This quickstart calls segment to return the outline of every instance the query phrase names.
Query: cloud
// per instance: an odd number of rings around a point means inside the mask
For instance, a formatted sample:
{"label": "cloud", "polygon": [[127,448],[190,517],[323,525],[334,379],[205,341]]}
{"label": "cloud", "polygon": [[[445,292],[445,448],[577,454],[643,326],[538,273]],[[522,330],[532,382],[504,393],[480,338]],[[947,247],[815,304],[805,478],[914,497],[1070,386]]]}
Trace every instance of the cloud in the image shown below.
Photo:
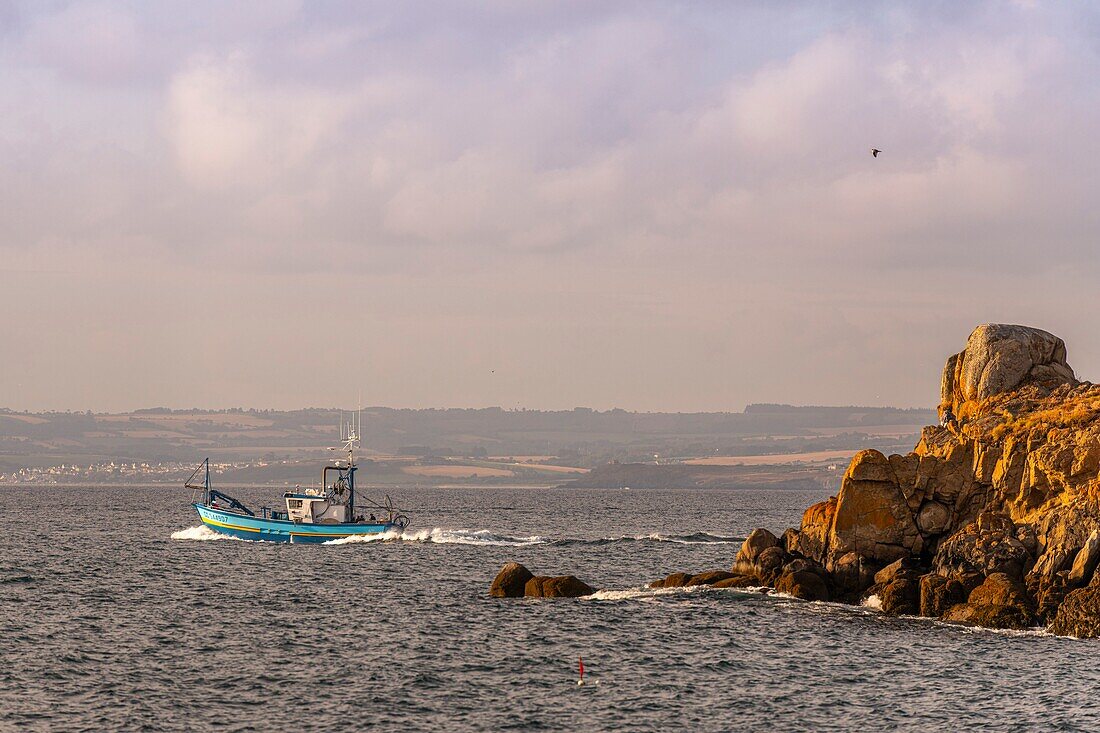
{"label": "cloud", "polygon": [[[1071,293],[1100,274],[1092,249],[1100,226],[1090,195],[1096,185],[1094,127],[1100,122],[1090,12],[1069,7],[894,5],[863,13],[818,4],[512,3],[323,5],[303,3],[133,5],[77,2],[58,6],[20,5],[0,44],[0,192],[12,213],[0,229],[0,254],[13,272],[82,272],[64,305],[134,332],[110,343],[140,352],[154,313],[180,336],[201,332],[196,307],[177,293],[224,305],[201,308],[220,360],[283,359],[287,373],[312,374],[313,329],[360,312],[359,328],[386,356],[385,369],[407,361],[410,376],[394,382],[391,403],[610,404],[659,408],[706,407],[708,389],[728,408],[756,398],[780,399],[793,378],[806,402],[860,401],[844,370],[870,381],[872,369],[849,352],[907,349],[908,357],[947,348],[939,334],[982,321],[1078,309]],[[6,333],[54,359],[66,358],[59,344],[103,358],[58,304],[26,316],[35,326]],[[510,359],[520,374],[513,393],[496,395],[471,372],[444,384],[425,366],[442,352],[467,365],[464,347]],[[924,375],[907,365],[877,388],[887,403],[920,404]],[[285,375],[239,373],[226,384],[257,390],[286,384]],[[821,379],[795,378],[801,360],[831,360]],[[164,341],[140,369],[174,369]],[[371,308],[399,327],[362,315],[356,289],[371,293]],[[105,402],[124,400],[132,375],[104,388]],[[252,355],[234,351],[234,334],[257,334]],[[28,377],[28,405],[51,395],[45,384]],[[573,365],[569,381],[543,363],[556,357]],[[894,330],[900,322],[922,336],[909,348]],[[324,393],[302,391],[289,402],[325,401]],[[758,354],[747,364],[728,343]],[[15,290],[0,305],[18,307]],[[216,402],[232,403],[224,386]]]}
{"label": "cloud", "polygon": [[319,147],[331,141],[343,118],[345,105],[339,95],[309,89],[263,88],[251,78],[244,54],[234,53],[223,59],[203,59],[192,62],[188,68],[173,76],[168,89],[168,133],[179,169],[189,183],[203,189],[223,190],[267,186],[302,172],[301,167],[311,164]]}

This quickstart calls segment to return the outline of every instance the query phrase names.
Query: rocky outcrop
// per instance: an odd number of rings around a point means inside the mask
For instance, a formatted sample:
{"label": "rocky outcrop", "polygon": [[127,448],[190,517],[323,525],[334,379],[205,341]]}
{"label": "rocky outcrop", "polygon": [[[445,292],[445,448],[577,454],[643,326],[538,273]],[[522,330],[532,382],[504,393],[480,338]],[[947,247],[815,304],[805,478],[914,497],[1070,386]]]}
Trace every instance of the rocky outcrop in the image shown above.
{"label": "rocky outcrop", "polygon": [[773,585],[782,573],[784,568],[791,559],[791,555],[780,547],[776,546],[768,548],[759,554],[753,567],[755,576],[768,585]]}
{"label": "rocky outcrop", "polygon": [[[850,462],[837,495],[806,508],[798,529],[789,529],[779,538],[765,528],[754,531],[743,543],[729,572],[674,573],[652,587],[677,587],[693,584],[738,588],[767,585],[799,598],[857,603],[874,595],[885,613],[933,616],[949,621],[1002,628],[1047,624],[1057,633],[1100,636],[1100,417],[1100,386],[1079,381],[1068,363],[1065,342],[1044,330],[988,323],[973,330],[963,351],[949,358],[941,377],[940,425],[926,427],[911,454],[887,456],[875,450],[860,451]],[[514,594],[515,582],[498,577],[501,594]],[[529,578],[524,593],[545,585],[548,579]]]}
{"label": "rocky outcrop", "polygon": [[1084,628],[1086,613],[1100,560],[1100,386],[1079,381],[1068,362],[1065,342],[1048,332],[1024,326],[986,324],[974,329],[963,351],[948,358],[941,380],[941,425],[926,427],[913,453],[887,456],[875,451],[861,451],[852,459],[836,496],[807,508],[797,533],[787,532],[766,569],[761,566],[762,551],[757,550],[751,568],[765,583],[779,580],[774,564],[801,557],[817,562],[824,569],[831,598],[854,602],[874,594],[888,612],[913,613],[1002,628],[1048,623],[1063,615],[1062,628]]}
{"label": "rocky outcrop", "polygon": [[1028,594],[1035,602],[1035,620],[1038,625],[1049,625],[1054,619],[1058,610],[1068,593],[1073,590],[1069,585],[1066,579],[1066,573],[1062,572],[1051,576],[1031,575],[1025,580]]}
{"label": "rocky outcrop", "polygon": [[878,596],[880,610],[886,615],[915,615],[919,612],[920,584],[918,579],[909,575],[896,578],[887,584],[874,594]]}
{"label": "rocky outcrop", "polygon": [[1075,374],[1066,361],[1066,347],[1062,339],[1040,329],[1014,325],[986,324],[977,327],[971,334],[963,351],[948,359],[941,382],[941,397],[944,405],[955,405],[969,401],[980,401],[992,396],[1015,390],[1027,382],[1039,383],[1049,386],[1076,384]]}
{"label": "rocky outcrop", "polygon": [[878,597],[880,611],[888,615],[914,615],[918,613],[920,604],[920,578],[924,572],[920,567],[918,561],[910,556],[897,560],[878,571],[874,576],[874,584],[864,592],[864,597]]}
{"label": "rocky outcrop", "polygon": [[1027,627],[1028,620],[1015,609],[1007,606],[974,606],[970,604],[958,604],[951,609],[943,616],[943,620],[964,625],[998,629],[1022,629]]}
{"label": "rocky outcrop", "polygon": [[526,584],[534,576],[527,568],[518,563],[511,562],[504,565],[490,586],[489,596],[513,598],[523,596]]}
{"label": "rocky outcrop", "polygon": [[804,512],[796,544],[798,552],[805,556],[822,560],[826,555],[829,534],[833,525],[837,506],[837,498],[832,496],[828,500],[812,505]]}

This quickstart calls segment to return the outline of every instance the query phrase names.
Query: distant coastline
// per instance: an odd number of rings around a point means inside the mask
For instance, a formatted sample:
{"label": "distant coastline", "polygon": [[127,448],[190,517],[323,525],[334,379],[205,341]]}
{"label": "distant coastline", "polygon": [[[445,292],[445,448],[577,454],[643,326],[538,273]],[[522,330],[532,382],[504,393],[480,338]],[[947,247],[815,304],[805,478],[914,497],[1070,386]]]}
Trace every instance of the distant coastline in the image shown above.
{"label": "distant coastline", "polygon": [[[474,486],[568,486],[604,488],[756,487],[775,488],[829,487],[834,478],[833,464],[842,463],[859,449],[897,450],[912,444],[922,426],[936,421],[933,409],[798,406],[755,404],[740,412],[700,413],[648,413],[580,408],[564,411],[506,410],[499,408],[410,410],[378,407],[364,408],[364,479],[373,485]],[[315,482],[316,458],[336,440],[339,421],[346,413],[331,408],[288,411],[234,409],[213,411],[155,408],[119,414],[0,411],[0,485],[83,485],[178,484],[199,461],[210,456],[216,474],[224,484],[282,486]]]}

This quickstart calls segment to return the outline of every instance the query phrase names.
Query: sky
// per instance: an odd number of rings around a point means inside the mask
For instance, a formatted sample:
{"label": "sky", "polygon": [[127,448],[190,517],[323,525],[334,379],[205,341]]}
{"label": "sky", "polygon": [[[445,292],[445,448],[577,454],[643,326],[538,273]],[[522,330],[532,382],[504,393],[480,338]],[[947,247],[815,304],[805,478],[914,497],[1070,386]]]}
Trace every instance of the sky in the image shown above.
{"label": "sky", "polygon": [[1100,7],[1090,3],[998,2],[829,3],[825,2],[341,2],[276,0],[157,2],[0,2],[0,405],[19,410],[125,410],[150,406],[281,408],[365,405],[679,411],[741,410],[746,403],[933,406],[944,361],[980,322],[1023,323],[1061,335],[1080,378],[1100,377],[1100,208],[1096,196],[1100,181]]}

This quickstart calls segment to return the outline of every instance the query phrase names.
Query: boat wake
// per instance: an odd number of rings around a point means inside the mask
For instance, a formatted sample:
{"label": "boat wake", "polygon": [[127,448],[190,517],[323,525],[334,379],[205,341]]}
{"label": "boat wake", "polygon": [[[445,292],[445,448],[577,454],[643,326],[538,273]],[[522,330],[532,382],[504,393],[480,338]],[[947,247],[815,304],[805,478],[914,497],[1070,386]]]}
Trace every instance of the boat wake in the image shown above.
{"label": "boat wake", "polygon": [[[744,538],[714,535],[703,532],[684,535],[664,535],[656,533],[589,539],[570,538],[552,539],[536,536],[512,536],[485,530],[451,529],[436,527],[431,529],[409,530],[392,530],[384,533],[354,536],[332,540],[322,544],[329,545],[340,545],[385,542],[397,542],[483,546],[519,547],[543,545],[556,547],[571,546],[600,546],[622,543],[641,543],[652,542],[685,545],[732,544],[740,545]],[[250,541],[221,533],[203,525],[176,531],[171,534],[171,539],[199,541],[224,540]]]}
{"label": "boat wake", "polygon": [[240,538],[225,534],[220,533],[204,525],[199,525],[176,531],[171,534],[171,539],[178,540],[210,541],[217,540],[225,540],[248,541]]}
{"label": "boat wake", "polygon": [[429,530],[405,531],[392,530],[381,534],[351,536],[323,543],[327,545],[341,545],[380,542],[401,542],[487,546],[503,546],[514,547],[547,544],[547,540],[537,536],[517,537],[495,534],[487,530],[444,529],[437,527]]}
{"label": "boat wake", "polygon": [[719,536],[705,533],[666,536],[658,533],[630,536],[626,535],[596,539],[550,539],[538,536],[522,536],[516,537],[494,533],[488,530],[445,529],[437,527],[429,530],[401,531],[394,530],[379,534],[355,536],[329,541],[325,545],[338,545],[380,542],[404,542],[516,547],[542,545],[559,547],[576,545],[599,546],[618,543],[653,542],[689,545],[706,544],[741,544],[744,538]]}

